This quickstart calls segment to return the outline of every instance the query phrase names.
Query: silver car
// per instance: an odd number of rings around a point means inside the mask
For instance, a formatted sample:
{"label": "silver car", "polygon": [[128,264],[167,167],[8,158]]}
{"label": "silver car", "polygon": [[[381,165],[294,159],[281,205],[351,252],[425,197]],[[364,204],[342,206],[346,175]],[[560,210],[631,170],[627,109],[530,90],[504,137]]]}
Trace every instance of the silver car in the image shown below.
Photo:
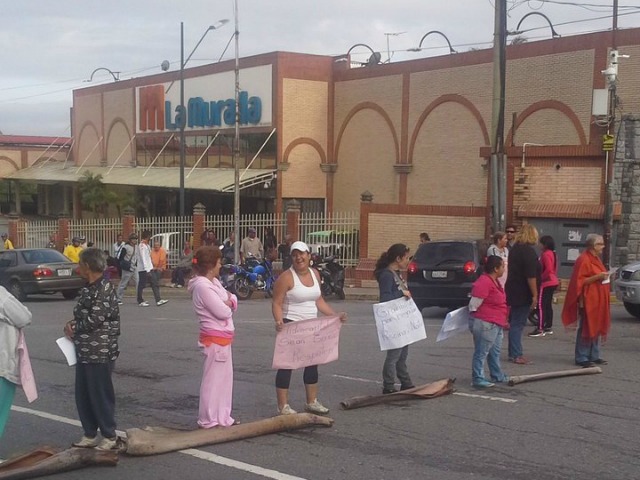
{"label": "silver car", "polygon": [[628,313],[639,319],[640,319],[640,261],[625,265],[618,270],[615,275],[614,285],[616,297],[619,301],[623,302],[624,306]]}

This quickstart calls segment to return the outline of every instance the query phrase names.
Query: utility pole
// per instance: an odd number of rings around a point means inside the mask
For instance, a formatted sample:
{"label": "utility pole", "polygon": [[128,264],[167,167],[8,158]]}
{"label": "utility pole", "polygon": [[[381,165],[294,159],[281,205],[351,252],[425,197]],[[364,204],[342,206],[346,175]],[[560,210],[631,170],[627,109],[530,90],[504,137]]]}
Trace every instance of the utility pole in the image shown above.
{"label": "utility pole", "polygon": [[[603,252],[603,262],[608,269],[611,265],[613,245],[611,244],[613,228],[613,179],[616,148],[611,151],[605,151],[606,178],[605,188],[604,221],[604,235],[605,249]],[[617,101],[617,96],[616,89],[619,55],[617,49],[617,44],[618,0],[613,0],[612,49],[609,54],[610,61],[607,66],[607,71],[613,70],[613,76],[606,75],[605,77],[609,88],[608,96],[607,129],[607,136],[611,135],[611,131],[612,123],[615,128],[615,112]],[[614,138],[614,146],[618,139]]]}
{"label": "utility pole", "polygon": [[506,185],[507,163],[504,154],[504,127],[505,103],[506,55],[506,0],[496,0],[495,7],[493,62],[493,90],[491,136],[491,158],[490,162],[491,178],[492,224],[493,231],[504,230],[506,222]]}
{"label": "utility pole", "polygon": [[240,264],[239,242],[241,242],[240,233],[240,167],[239,163],[240,159],[240,135],[239,131],[240,121],[239,98],[240,89],[239,76],[239,34],[238,11],[238,1],[235,0],[234,5],[235,33],[235,66],[234,70],[235,78],[235,134],[233,154],[234,176],[234,231],[235,235],[234,246],[234,258],[236,263]]}

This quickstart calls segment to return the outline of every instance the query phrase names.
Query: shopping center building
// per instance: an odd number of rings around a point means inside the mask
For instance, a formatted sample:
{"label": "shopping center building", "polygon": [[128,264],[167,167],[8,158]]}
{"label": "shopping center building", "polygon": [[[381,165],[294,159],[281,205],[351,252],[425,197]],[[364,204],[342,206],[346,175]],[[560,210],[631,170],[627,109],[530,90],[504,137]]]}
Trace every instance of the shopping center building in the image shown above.
{"label": "shopping center building", "polygon": [[[357,66],[344,57],[275,52],[240,59],[240,147],[242,212],[283,212],[289,200],[298,199],[304,211],[336,212],[357,210],[363,214],[360,257],[373,257],[397,240],[414,246],[421,231],[429,232],[431,238],[488,236],[491,224],[490,137],[492,109],[493,53],[488,49],[392,63]],[[632,150],[621,148],[633,141],[633,113],[640,113],[640,29],[605,32],[507,46],[505,151],[508,158],[507,185],[507,222],[518,224],[529,220],[556,237],[563,262],[571,262],[571,243],[581,244],[589,231],[602,231],[606,205],[610,205],[620,226],[629,210],[625,208],[624,182],[613,182],[626,176],[614,169],[614,160],[634,157]],[[103,182],[117,189],[134,189],[156,215],[176,215],[178,200],[181,122],[185,123],[187,213],[199,201],[212,213],[233,212],[233,165],[235,106],[234,62],[227,61],[184,70],[185,110],[181,111],[179,72],[174,71],[74,90],[71,128],[73,169],[62,161],[50,161],[40,168],[23,168],[6,175],[16,182],[49,184],[47,195],[56,196],[52,183],[69,190],[70,211],[79,216],[81,209],[75,187],[86,171],[102,175]],[[593,102],[606,96],[607,83],[604,74],[614,40],[619,52],[630,57],[620,61],[616,93],[619,100],[610,133],[620,133],[615,151],[607,153],[602,149],[608,109]],[[613,188],[613,202],[605,202],[608,184]]]}

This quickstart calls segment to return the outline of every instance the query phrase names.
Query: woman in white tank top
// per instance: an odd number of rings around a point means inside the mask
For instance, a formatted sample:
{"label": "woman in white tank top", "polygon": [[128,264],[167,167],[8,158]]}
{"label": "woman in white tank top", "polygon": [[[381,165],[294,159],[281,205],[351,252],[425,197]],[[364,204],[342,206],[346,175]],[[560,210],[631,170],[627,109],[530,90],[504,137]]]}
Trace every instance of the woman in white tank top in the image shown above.
{"label": "woman in white tank top", "polygon": [[[296,241],[291,246],[292,267],[280,275],[275,283],[272,307],[272,311],[276,326],[276,330],[280,331],[285,323],[318,317],[318,312],[328,316],[334,316],[339,315],[342,322],[346,321],[347,316],[344,312],[336,314],[321,295],[319,273],[310,267],[310,249],[304,242]],[[320,403],[317,398],[318,386],[318,374],[317,365],[305,367],[303,375],[306,395],[305,410],[311,413],[320,414],[326,414],[329,410]],[[276,389],[279,415],[293,414],[298,413],[289,406],[288,394],[292,370],[279,369],[276,376]]]}

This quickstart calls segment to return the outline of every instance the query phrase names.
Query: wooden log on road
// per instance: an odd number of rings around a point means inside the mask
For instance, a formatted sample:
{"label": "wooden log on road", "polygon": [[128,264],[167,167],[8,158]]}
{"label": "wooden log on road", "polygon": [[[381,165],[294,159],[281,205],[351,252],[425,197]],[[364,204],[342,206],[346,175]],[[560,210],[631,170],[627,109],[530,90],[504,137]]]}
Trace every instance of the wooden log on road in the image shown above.
{"label": "wooden log on road", "polygon": [[[71,448],[60,452],[50,455],[40,449],[17,458],[16,461],[9,461],[0,465],[0,480],[19,480],[35,478],[74,470],[91,466],[117,466],[118,458],[117,452],[83,448]],[[41,459],[35,463],[35,459]]]}
{"label": "wooden log on road", "polygon": [[315,426],[331,427],[334,422],[331,418],[305,413],[291,415],[284,415],[254,422],[228,427],[217,427],[192,431],[170,430],[172,429],[147,427],[143,429],[136,428],[127,430],[127,445],[126,454],[136,456],[154,455],[207,445],[229,442],[269,434]]}
{"label": "wooden log on road", "polygon": [[456,379],[447,378],[431,383],[398,392],[397,393],[355,397],[342,401],[341,405],[344,410],[359,408],[384,403],[388,403],[403,400],[426,399],[434,398],[453,393],[454,390],[453,385]]}
{"label": "wooden log on road", "polygon": [[510,377],[508,384],[512,386],[523,383],[536,381],[554,378],[558,378],[572,376],[597,374],[602,373],[602,369],[599,367],[591,367],[587,368],[583,368],[560,371],[548,372],[536,374],[515,376]]}

